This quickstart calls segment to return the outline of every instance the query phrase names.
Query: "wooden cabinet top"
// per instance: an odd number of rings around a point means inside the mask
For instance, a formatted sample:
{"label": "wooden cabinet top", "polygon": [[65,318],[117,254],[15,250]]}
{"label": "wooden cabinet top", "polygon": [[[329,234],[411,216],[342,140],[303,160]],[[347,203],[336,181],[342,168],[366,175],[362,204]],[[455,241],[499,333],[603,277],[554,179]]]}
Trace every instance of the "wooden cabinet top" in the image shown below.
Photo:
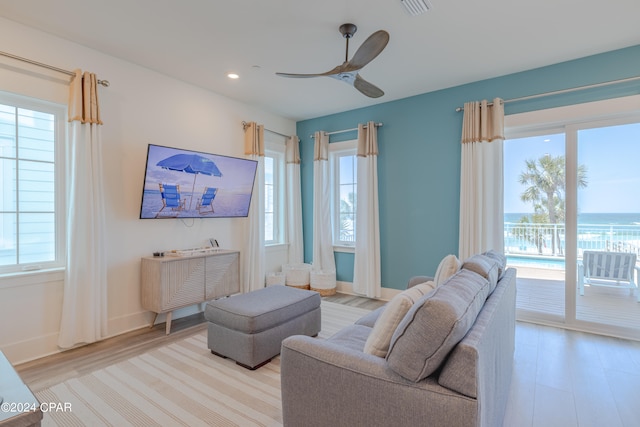
{"label": "wooden cabinet top", "polygon": [[220,249],[212,251],[199,253],[189,255],[182,256],[170,255],[166,255],[157,257],[153,256],[149,256],[141,258],[147,261],[162,262],[168,262],[184,260],[198,258],[202,258],[220,255],[239,253],[239,250],[233,250]]}

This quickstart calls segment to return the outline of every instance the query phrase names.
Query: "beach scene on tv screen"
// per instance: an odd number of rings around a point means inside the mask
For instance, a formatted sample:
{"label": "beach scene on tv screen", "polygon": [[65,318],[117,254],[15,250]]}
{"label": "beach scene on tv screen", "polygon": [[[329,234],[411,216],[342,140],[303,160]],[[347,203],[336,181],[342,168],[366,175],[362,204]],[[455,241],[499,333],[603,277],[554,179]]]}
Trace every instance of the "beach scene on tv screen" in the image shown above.
{"label": "beach scene on tv screen", "polygon": [[153,145],[149,145],[140,218],[246,217],[248,214],[257,165],[257,161]]}

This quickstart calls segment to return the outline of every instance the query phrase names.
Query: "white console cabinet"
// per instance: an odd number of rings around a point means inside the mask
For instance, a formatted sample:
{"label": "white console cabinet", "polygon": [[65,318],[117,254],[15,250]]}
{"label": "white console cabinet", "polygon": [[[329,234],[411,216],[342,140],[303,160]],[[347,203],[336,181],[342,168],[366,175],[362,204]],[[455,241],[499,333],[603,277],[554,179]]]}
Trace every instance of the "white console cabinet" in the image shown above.
{"label": "white console cabinet", "polygon": [[219,250],[211,253],[179,257],[170,256],[160,257],[142,257],[141,274],[141,298],[143,308],[156,313],[152,327],[159,313],[167,313],[166,324],[166,333],[170,334],[172,312],[176,309],[235,294],[240,292],[240,255],[239,251]]}

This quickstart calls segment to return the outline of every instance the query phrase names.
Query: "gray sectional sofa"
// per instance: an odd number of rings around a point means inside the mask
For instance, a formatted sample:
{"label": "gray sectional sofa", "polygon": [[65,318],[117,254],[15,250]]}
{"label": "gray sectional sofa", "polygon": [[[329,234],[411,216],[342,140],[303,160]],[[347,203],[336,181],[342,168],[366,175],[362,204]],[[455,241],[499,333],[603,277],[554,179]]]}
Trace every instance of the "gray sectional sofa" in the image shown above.
{"label": "gray sectional sofa", "polygon": [[511,382],[515,336],[515,269],[506,269],[503,255],[490,252],[471,257],[450,277],[423,295],[410,289],[424,278],[411,279],[408,291],[418,296],[392,332],[386,355],[382,357],[365,351],[372,334],[378,333],[381,325],[375,326],[384,310],[390,310],[394,300],[325,340],[301,336],[290,337],[282,342],[281,367],[283,418],[285,426],[501,426]]}

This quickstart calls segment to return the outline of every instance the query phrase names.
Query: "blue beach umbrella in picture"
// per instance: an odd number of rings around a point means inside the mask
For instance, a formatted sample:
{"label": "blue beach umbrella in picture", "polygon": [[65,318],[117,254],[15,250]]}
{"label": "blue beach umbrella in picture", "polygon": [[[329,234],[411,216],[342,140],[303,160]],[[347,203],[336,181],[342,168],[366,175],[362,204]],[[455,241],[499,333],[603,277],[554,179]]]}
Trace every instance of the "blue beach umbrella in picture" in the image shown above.
{"label": "blue beach umbrella in picture", "polygon": [[[192,190],[192,196],[194,193],[196,180],[198,174],[202,174],[212,176],[221,177],[222,175],[215,163],[211,160],[203,156],[196,154],[177,154],[160,161],[156,165],[160,167],[169,170],[186,172],[194,175]],[[193,197],[191,197],[189,208],[190,210]]]}

